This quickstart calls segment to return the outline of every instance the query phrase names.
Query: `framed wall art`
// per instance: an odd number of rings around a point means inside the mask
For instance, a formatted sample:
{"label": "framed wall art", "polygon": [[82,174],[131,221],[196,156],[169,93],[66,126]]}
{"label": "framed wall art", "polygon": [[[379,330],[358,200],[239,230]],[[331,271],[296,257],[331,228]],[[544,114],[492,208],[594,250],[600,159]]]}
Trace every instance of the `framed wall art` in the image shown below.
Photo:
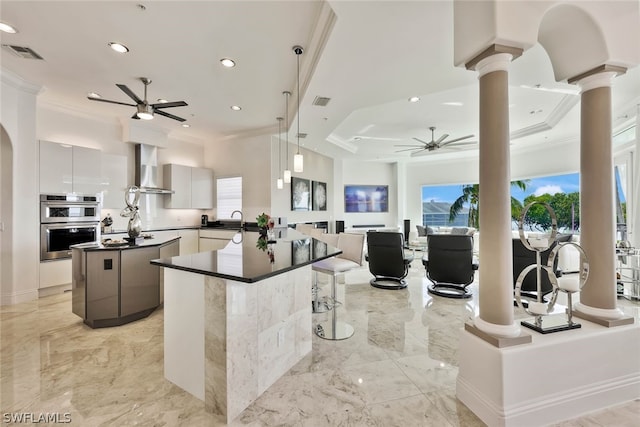
{"label": "framed wall art", "polygon": [[296,177],[291,177],[291,211],[306,211],[310,210],[311,206],[311,193],[310,180]]}
{"label": "framed wall art", "polygon": [[312,210],[317,211],[327,211],[327,187],[326,182],[312,181]]}
{"label": "framed wall art", "polygon": [[388,212],[389,206],[388,185],[345,185],[344,190],[345,212],[350,213],[383,212]]}

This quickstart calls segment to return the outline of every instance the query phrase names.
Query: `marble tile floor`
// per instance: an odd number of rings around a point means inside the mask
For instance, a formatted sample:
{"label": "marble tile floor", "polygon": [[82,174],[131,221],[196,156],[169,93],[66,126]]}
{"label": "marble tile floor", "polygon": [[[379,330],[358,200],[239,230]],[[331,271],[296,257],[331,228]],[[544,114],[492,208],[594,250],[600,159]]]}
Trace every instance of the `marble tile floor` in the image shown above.
{"label": "marble tile floor", "polygon": [[[465,320],[474,314],[476,297],[468,302],[429,296],[423,266],[417,259],[410,270],[407,289],[397,291],[376,289],[367,284],[371,277],[366,267],[346,274],[345,285],[339,285],[339,299],[345,303],[338,308],[338,317],[354,325],[355,333],[350,339],[334,342],[314,337],[312,352],[272,386],[231,423],[238,426],[403,426],[471,427],[485,425],[455,397],[458,338]],[[159,309],[146,319],[120,327],[92,330],[71,312],[71,293],[64,293],[21,304],[0,307],[0,408],[2,425],[9,425],[5,414],[69,413],[72,426],[216,426],[224,423],[204,410],[204,403],[163,379],[163,311]],[[560,427],[637,426],[640,419],[640,399],[627,404],[556,424]],[[640,304],[619,300],[625,310],[639,318]],[[331,314],[314,314],[316,321]],[[470,288],[477,293],[477,283]]]}

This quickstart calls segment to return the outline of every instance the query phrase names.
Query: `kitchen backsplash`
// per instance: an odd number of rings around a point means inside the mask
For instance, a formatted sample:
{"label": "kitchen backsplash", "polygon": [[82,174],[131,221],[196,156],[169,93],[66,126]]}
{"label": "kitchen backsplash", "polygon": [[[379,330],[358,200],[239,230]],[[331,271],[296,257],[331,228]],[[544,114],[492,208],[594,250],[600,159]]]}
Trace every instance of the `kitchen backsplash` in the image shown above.
{"label": "kitchen backsplash", "polygon": [[[165,209],[163,199],[164,195],[150,194],[141,194],[140,198],[139,211],[143,230],[177,226],[200,226],[201,214],[208,214],[213,217],[212,212],[198,209]],[[108,212],[113,220],[112,228],[115,230],[126,230],[128,223],[128,217],[120,217],[120,211],[125,208],[124,198],[122,209],[102,209],[101,214],[101,219],[106,217]]]}

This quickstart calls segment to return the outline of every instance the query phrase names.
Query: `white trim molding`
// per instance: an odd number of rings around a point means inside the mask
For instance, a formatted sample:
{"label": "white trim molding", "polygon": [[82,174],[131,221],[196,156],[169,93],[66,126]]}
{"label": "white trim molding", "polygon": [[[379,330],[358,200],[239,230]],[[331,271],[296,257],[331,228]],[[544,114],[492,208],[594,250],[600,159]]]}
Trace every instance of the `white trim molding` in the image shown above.
{"label": "white trim molding", "polygon": [[474,324],[477,328],[486,333],[494,336],[508,338],[512,338],[520,336],[521,330],[519,323],[515,323],[508,325],[500,325],[491,323],[486,321],[482,319],[477,315],[474,319]]}

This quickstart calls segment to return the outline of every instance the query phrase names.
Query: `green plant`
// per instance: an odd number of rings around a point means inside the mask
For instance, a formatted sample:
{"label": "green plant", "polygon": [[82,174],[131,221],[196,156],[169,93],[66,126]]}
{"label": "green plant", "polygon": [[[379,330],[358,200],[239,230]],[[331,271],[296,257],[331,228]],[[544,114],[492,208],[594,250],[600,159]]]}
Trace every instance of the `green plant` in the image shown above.
{"label": "green plant", "polygon": [[270,217],[269,215],[263,212],[257,217],[256,218],[257,223],[258,227],[264,228],[268,226],[269,221]]}
{"label": "green plant", "polygon": [[[479,184],[462,185],[462,195],[455,200],[450,209],[449,221],[453,222],[458,214],[461,212],[465,203],[469,203],[468,226],[479,229]],[[518,200],[511,196],[511,213],[513,218],[518,218],[522,209],[522,205]],[[523,181],[512,181],[511,185],[519,188],[525,190],[529,181],[525,180]]]}

